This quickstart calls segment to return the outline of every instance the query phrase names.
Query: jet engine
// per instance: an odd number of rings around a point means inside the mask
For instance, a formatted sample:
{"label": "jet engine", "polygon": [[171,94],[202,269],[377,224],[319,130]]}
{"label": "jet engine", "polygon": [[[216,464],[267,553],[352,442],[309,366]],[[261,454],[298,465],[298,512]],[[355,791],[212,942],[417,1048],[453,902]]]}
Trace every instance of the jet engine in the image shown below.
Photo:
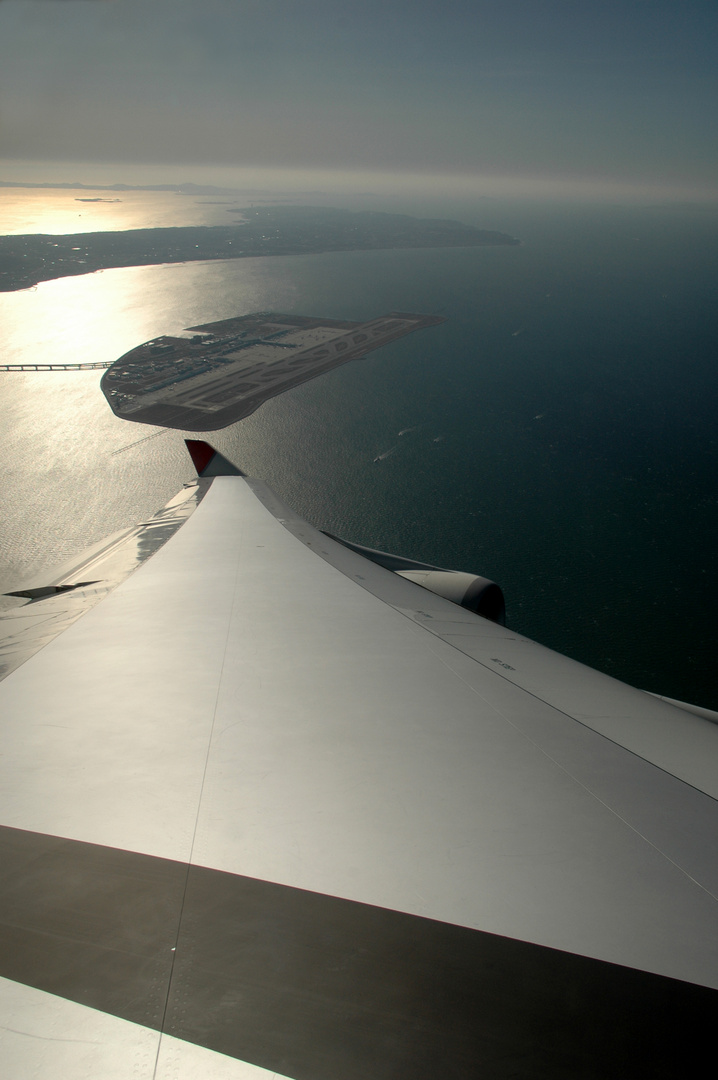
{"label": "jet engine", "polygon": [[501,625],[505,625],[505,603],[501,588],[495,583],[483,577],[463,572],[444,570],[409,569],[393,571],[399,576],[403,577],[444,598],[489,620]]}
{"label": "jet engine", "polygon": [[468,573],[449,570],[367,547],[326,532],[325,535],[383,567],[458,605],[500,625],[505,625],[505,602],[501,588],[489,579]]}

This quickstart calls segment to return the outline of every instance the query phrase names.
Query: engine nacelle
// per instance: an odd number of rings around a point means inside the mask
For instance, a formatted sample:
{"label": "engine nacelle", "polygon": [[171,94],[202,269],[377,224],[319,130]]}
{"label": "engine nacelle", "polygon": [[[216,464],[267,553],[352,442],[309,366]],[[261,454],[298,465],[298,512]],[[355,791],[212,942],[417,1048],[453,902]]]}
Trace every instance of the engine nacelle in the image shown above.
{"label": "engine nacelle", "polygon": [[377,564],[466,609],[500,625],[505,625],[505,602],[501,588],[491,580],[468,573],[448,570],[431,564],[423,563],[361,545],[326,532],[330,538]]}
{"label": "engine nacelle", "polygon": [[493,622],[505,626],[505,602],[501,588],[495,583],[483,577],[463,572],[433,569],[403,569],[393,571],[398,575],[412,581],[424,588]]}

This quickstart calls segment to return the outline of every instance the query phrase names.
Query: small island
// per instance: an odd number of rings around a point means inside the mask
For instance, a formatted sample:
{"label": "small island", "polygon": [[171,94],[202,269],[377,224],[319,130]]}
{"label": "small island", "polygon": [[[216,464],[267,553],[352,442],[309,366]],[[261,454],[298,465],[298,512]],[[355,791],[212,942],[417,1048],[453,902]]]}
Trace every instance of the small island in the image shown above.
{"label": "small island", "polygon": [[416,330],[445,322],[441,316],[393,312],[365,323],[264,312],[191,327],[186,331],[191,337],[162,336],[145,343],[119,358],[104,374],[100,385],[114,413],[122,419],[187,431],[202,432],[219,430],[251,414],[266,400],[346,362],[366,356],[371,351]]}
{"label": "small island", "polygon": [[62,235],[39,234],[0,236],[0,293],[33,287],[40,282],[67,276],[86,274],[105,269],[166,263],[378,249],[411,248],[470,247],[493,245],[518,245],[520,241],[505,233],[481,229],[452,220],[415,218],[407,215],[320,207],[267,206],[241,210],[244,221],[233,225],[143,229]]}

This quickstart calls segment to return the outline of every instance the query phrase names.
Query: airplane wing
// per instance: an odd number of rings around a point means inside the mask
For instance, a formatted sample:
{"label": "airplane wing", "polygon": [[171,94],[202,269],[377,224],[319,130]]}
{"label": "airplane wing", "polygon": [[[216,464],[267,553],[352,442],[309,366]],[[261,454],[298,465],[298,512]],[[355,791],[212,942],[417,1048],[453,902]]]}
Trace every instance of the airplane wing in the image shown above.
{"label": "airplane wing", "polygon": [[671,1077],[693,1074],[712,1050],[718,983],[718,727],[715,722],[586,668],[420,585],[421,569],[403,574],[306,524],[267,488],[210,451],[194,448],[201,476],[155,518],[98,546],[85,558],[5,599],[0,695],[0,1060],[3,1078],[270,1080],[419,1080],[483,1078]]}

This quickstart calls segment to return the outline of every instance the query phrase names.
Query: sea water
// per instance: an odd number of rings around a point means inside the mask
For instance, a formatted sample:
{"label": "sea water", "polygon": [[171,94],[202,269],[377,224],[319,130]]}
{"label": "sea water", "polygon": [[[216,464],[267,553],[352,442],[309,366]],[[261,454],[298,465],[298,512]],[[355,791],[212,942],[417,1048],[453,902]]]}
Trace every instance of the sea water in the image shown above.
{"label": "sea water", "polygon": [[[1,363],[110,361],[146,339],[199,323],[264,309],[363,321],[396,309],[441,314],[448,322],[402,339],[266,403],[255,415],[209,438],[248,473],[266,480],[291,506],[321,528],[369,545],[497,580],[506,594],[509,625],[530,637],[646,689],[718,707],[715,647],[717,485],[715,260],[718,214],[689,207],[555,206],[490,200],[444,207],[439,199],[423,211],[509,232],[523,241],[519,247],[348,252],[114,270],[44,283],[33,290],[0,295]],[[5,589],[113,531],[147,517],[193,475],[180,434],[119,420],[108,410],[96,372],[0,373],[0,422],[3,462],[0,586]],[[82,204],[82,213],[113,211],[109,204]],[[147,220],[157,220],[157,203],[147,194]],[[139,197],[133,197],[133,228],[141,218]]]}

